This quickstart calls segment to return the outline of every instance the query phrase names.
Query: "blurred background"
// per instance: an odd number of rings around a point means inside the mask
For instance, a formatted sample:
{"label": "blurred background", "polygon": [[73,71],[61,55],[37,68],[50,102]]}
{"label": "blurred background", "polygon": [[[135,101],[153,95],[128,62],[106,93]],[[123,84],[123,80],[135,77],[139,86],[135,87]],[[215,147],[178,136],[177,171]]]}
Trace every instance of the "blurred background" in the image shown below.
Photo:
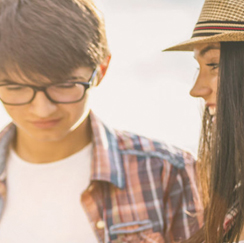
{"label": "blurred background", "polygon": [[[108,39],[112,55],[111,64],[106,76],[101,84],[95,91],[92,98],[92,107],[96,114],[108,124],[116,128],[134,132],[171,143],[196,153],[200,131],[201,119],[203,104],[199,100],[190,97],[189,91],[193,84],[196,72],[197,64],[191,52],[162,52],[163,49],[190,38],[204,1],[200,0],[95,0],[104,13],[105,17]],[[10,120],[1,105],[0,110],[0,127],[5,126]]]}

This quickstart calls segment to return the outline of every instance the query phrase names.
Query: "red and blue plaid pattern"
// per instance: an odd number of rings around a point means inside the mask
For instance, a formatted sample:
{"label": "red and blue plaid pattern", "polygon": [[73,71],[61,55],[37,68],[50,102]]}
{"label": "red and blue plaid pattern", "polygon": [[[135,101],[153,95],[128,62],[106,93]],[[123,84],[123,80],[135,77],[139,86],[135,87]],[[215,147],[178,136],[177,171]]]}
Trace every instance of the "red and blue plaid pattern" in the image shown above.
{"label": "red and blue plaid pattern", "polygon": [[[98,239],[98,242],[115,243],[129,242],[138,243],[158,243],[175,242],[188,238],[202,226],[203,222],[203,210],[196,184],[196,163],[192,156],[188,153],[180,149],[140,136],[130,133],[113,130],[106,126],[91,112],[90,117],[93,135],[93,157],[90,184],[86,191],[81,195],[81,202],[85,210]],[[8,147],[15,133],[15,126],[11,123],[0,135],[0,177],[1,181],[0,186],[0,192],[2,196],[0,202],[0,212],[2,212],[4,203],[4,195],[6,191],[4,171],[7,155]]]}

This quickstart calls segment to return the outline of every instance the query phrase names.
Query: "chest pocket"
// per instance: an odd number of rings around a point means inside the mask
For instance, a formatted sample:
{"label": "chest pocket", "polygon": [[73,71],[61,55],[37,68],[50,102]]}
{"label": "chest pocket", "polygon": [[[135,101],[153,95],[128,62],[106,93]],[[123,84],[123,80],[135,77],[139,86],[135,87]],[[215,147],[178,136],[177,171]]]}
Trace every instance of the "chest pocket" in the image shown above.
{"label": "chest pocket", "polygon": [[[145,204],[144,202],[135,201],[135,204],[130,204],[128,198],[128,190],[121,190],[115,187],[110,185],[109,188],[109,193],[110,197],[106,201],[106,206],[103,212],[105,227],[106,228],[105,233],[106,243],[142,243],[165,242],[162,237],[161,233],[163,230],[159,221],[157,217],[151,218],[148,213],[150,209],[152,211],[152,203]],[[157,213],[153,211],[153,215]]]}
{"label": "chest pocket", "polygon": [[112,235],[125,234],[129,234],[136,233],[144,231],[153,227],[152,224],[151,220],[146,220],[142,221],[135,221],[124,223],[122,223],[115,225],[110,226],[109,230],[109,234]]}
{"label": "chest pocket", "polygon": [[152,232],[151,228],[147,230],[144,230],[139,232],[127,234],[118,234],[116,239],[114,240],[108,241],[105,243],[166,243],[163,238],[161,234],[158,232]]}
{"label": "chest pocket", "polygon": [[162,210],[163,206],[161,183],[161,178],[162,162],[158,157],[137,151],[133,153],[128,151],[122,155],[124,169],[126,177],[125,180],[126,182],[124,187],[120,188],[110,183],[106,184],[106,188],[104,188],[105,207],[103,212],[104,220],[106,223],[106,229],[109,240],[105,242],[151,242],[149,239],[158,239],[154,242],[164,242],[161,235],[163,228]]}

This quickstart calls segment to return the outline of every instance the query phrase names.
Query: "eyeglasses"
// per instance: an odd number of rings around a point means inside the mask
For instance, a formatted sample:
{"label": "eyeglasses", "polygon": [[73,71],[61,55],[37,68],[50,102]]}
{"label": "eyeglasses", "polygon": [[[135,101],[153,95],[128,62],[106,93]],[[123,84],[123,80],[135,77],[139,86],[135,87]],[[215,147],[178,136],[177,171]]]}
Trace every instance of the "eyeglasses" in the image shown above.
{"label": "eyeglasses", "polygon": [[4,84],[0,84],[0,99],[4,104],[9,105],[13,105],[17,106],[20,105],[24,105],[30,103],[35,99],[36,93],[40,91],[44,93],[49,100],[54,103],[59,103],[64,104],[75,103],[81,101],[84,97],[87,89],[89,89],[92,85],[97,73],[97,68],[93,72],[91,77],[88,82],[78,82],[74,80],[78,78],[74,78],[64,83],[52,84],[44,87],[40,87],[31,85],[12,83]]}

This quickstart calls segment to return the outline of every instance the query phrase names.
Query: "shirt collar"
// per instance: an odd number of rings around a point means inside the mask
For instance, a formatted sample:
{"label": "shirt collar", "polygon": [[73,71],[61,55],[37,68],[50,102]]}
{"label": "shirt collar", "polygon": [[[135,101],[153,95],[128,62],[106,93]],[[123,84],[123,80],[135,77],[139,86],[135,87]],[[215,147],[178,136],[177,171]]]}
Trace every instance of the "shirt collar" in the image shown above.
{"label": "shirt collar", "polygon": [[[182,153],[173,147],[165,144],[159,143],[131,134],[123,135],[119,132],[112,129],[105,125],[90,111],[90,120],[92,129],[93,145],[93,158],[91,168],[91,180],[104,181],[111,183],[122,190],[125,186],[125,173],[123,165],[123,154],[128,154],[140,156],[152,156],[160,158],[164,160],[168,160],[170,163],[178,168],[184,168],[184,159]],[[5,180],[5,166],[10,144],[14,137],[16,130],[15,124],[11,123],[0,133],[0,180]]]}
{"label": "shirt collar", "polygon": [[124,188],[125,184],[125,175],[123,167],[121,151],[120,152],[118,140],[114,130],[111,129],[105,125],[90,111],[90,118],[93,136],[93,159],[91,171],[91,180],[96,180],[105,181],[113,184],[119,188]]}
{"label": "shirt collar", "polygon": [[[125,181],[124,170],[122,164],[122,159],[118,143],[117,137],[114,131],[106,126],[90,111],[90,119],[92,128],[93,138],[93,158],[91,170],[91,180],[96,180],[109,182],[122,189],[125,185]],[[8,156],[9,146],[14,137],[16,129],[15,125],[11,122],[0,134],[0,180],[5,179],[5,168],[7,156]]]}
{"label": "shirt collar", "polygon": [[5,178],[5,169],[6,161],[8,154],[9,150],[9,146],[13,139],[15,134],[16,128],[14,124],[12,123],[11,123],[1,131],[0,136],[0,180],[4,180]]}

